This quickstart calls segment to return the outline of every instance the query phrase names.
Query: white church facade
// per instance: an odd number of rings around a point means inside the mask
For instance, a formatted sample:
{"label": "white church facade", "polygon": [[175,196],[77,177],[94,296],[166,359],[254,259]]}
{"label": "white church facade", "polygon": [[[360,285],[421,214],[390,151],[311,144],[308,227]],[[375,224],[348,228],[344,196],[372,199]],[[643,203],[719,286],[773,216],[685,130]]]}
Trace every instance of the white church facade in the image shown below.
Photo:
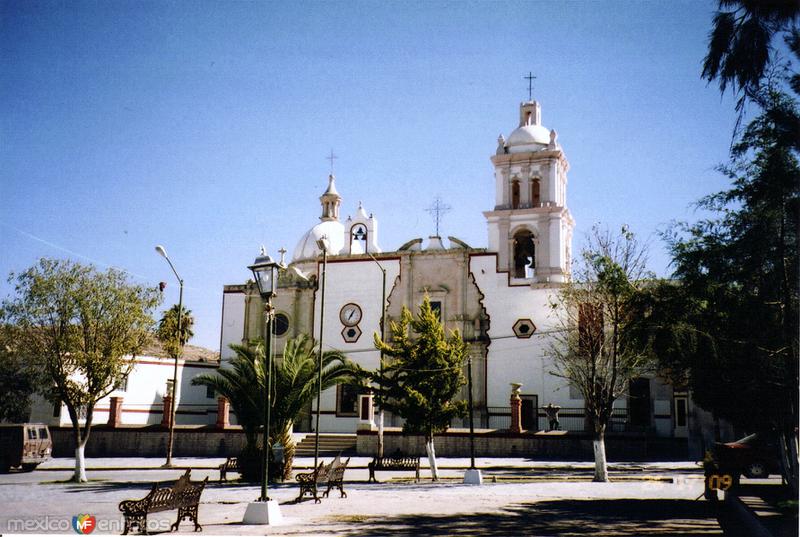
{"label": "white church facade", "polygon": [[[561,284],[570,278],[574,221],[567,204],[569,162],[555,132],[542,126],[540,104],[532,100],[520,104],[518,125],[508,137],[501,136],[491,160],[494,170],[495,199],[486,202],[487,248],[473,247],[455,237],[413,238],[395,250],[385,251],[380,246],[378,220],[359,204],[353,216],[340,216],[343,199],[337,188],[346,193],[349,185],[338,185],[332,174],[321,198],[321,219],[300,238],[285,271],[281,273],[276,298],[275,349],[278,354],[288,338],[304,333],[322,339],[324,348],[336,348],[368,370],[379,367],[379,354],[373,344],[373,334],[379,332],[385,290],[387,322],[398,319],[403,305],[414,311],[427,295],[448,330],[458,329],[469,345],[473,368],[476,427],[508,428],[510,383],[521,383],[523,429],[534,430],[546,427],[542,406],[551,403],[562,407],[562,422],[567,429],[581,430],[583,402],[579,392],[551,373],[555,369],[548,353],[558,321],[550,305]],[[652,377],[633,381],[629,395],[616,401],[617,415],[610,430],[638,430],[666,437],[686,437],[690,402],[685,394]],[[253,282],[224,286],[221,339],[221,365],[234,354],[229,347],[263,337],[263,303]],[[357,387],[340,386],[322,393],[320,432],[355,432],[358,426]],[[324,309],[319,282],[324,269],[326,273]],[[323,237],[327,242],[327,264],[317,241]],[[399,417],[388,416],[387,426],[401,426]],[[312,422],[308,419],[298,422],[299,430],[309,430]]]}

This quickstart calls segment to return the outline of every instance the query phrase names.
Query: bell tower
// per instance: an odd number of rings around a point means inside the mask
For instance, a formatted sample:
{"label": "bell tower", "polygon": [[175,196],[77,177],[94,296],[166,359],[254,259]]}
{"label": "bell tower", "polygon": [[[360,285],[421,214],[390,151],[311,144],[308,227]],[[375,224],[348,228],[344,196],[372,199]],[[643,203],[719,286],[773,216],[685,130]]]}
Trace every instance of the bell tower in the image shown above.
{"label": "bell tower", "polygon": [[557,139],[557,133],[541,125],[541,105],[536,101],[530,100],[520,104],[519,125],[506,139],[500,134],[496,154],[490,158],[494,167],[496,200],[494,209],[483,213],[487,220],[489,250],[498,253],[498,270],[509,272],[511,282],[519,284],[529,283],[546,284],[566,281],[570,277],[571,249],[574,221],[567,207],[566,189],[569,164]]}

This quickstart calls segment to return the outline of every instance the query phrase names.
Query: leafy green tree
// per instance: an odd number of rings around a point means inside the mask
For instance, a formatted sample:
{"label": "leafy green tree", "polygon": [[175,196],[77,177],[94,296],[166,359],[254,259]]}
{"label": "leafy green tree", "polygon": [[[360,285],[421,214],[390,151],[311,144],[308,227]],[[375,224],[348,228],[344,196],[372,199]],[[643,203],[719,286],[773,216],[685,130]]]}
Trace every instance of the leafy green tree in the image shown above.
{"label": "leafy green tree", "polygon": [[[741,111],[747,99],[758,98],[765,81],[770,75],[770,70],[777,58],[773,44],[775,36],[781,35],[792,50],[797,54],[799,34],[796,24],[800,15],[800,4],[795,0],[719,0],[719,10],[715,15],[709,41],[708,52],[703,63],[702,77],[710,82],[717,79],[722,93],[730,86],[740,96],[736,108]],[[800,79],[796,74],[791,82],[797,92],[800,85]]]}
{"label": "leafy green tree", "polygon": [[31,395],[36,392],[40,382],[36,370],[15,350],[14,326],[4,325],[0,327],[0,392],[4,394],[0,398],[0,420],[12,423],[20,423],[28,420],[30,413]]}
{"label": "leafy green tree", "polygon": [[647,347],[634,337],[637,320],[635,305],[651,277],[646,271],[646,248],[640,245],[633,233],[624,226],[618,237],[595,225],[574,274],[574,280],[564,285],[551,305],[554,313],[560,319],[561,327],[555,334],[549,352],[556,367],[552,374],[565,379],[582,392],[587,413],[593,428],[593,446],[595,462],[594,481],[608,481],[608,475],[604,436],[612,414],[614,402],[627,392],[631,380],[649,371],[650,360]]}
{"label": "leafy green tree", "polygon": [[426,448],[434,481],[439,479],[435,458],[434,433],[446,431],[452,419],[465,416],[467,409],[466,401],[456,399],[462,386],[466,383],[463,373],[463,367],[468,351],[467,346],[457,331],[453,331],[448,338],[436,312],[431,309],[430,299],[426,296],[415,318],[407,308],[403,307],[399,322],[391,322],[391,342],[382,341],[378,334],[374,336],[376,348],[382,351],[385,358],[382,377],[377,373],[372,374],[382,408],[405,419],[403,428],[405,432],[424,434],[426,439]]}
{"label": "leafy green tree", "polygon": [[139,353],[151,336],[153,321],[151,313],[158,305],[160,297],[155,290],[129,283],[126,274],[114,269],[99,273],[96,268],[65,260],[44,259],[18,275],[11,274],[9,282],[16,281],[15,295],[2,303],[3,321],[14,326],[13,352],[47,377],[48,383],[43,392],[52,402],[63,402],[70,416],[76,448],[74,481],[86,482],[84,448],[90,434],[95,405],[126,378],[133,366],[131,357]]}
{"label": "leafy green tree", "polygon": [[800,224],[800,169],[794,144],[797,135],[780,119],[797,113],[795,102],[786,95],[766,89],[762,101],[768,106],[748,125],[740,141],[733,147],[733,163],[720,169],[733,180],[731,189],[701,199],[700,206],[719,216],[692,225],[680,224],[667,236],[679,285],[665,284],[654,291],[650,337],[664,368],[687,381],[697,404],[747,431],[774,429],[782,432],[787,477],[796,484],[797,466],[795,427],[798,421],[798,270],[798,231]]}
{"label": "leafy green tree", "polygon": [[[317,392],[317,373],[318,355],[313,340],[306,335],[302,334],[287,341],[282,355],[273,360],[273,390],[270,420],[270,440],[283,444],[285,460],[283,479],[290,479],[295,447],[291,432],[293,424],[304,409],[309,407]],[[192,384],[210,386],[219,394],[228,399],[246,436],[245,456],[255,461],[252,477],[258,478],[259,449],[257,443],[259,430],[263,430],[264,420],[264,406],[268,376],[263,344],[251,346],[230,345],[237,355],[214,373],[201,375],[192,379]],[[352,382],[358,377],[359,369],[339,351],[327,351],[322,354],[322,390],[328,389],[338,384]]]}
{"label": "leafy green tree", "polygon": [[181,357],[183,348],[194,335],[193,331],[194,319],[191,311],[182,306],[182,313],[180,321],[180,333],[178,327],[178,320],[179,306],[176,304],[163,313],[158,325],[156,336],[169,356],[173,358]]}

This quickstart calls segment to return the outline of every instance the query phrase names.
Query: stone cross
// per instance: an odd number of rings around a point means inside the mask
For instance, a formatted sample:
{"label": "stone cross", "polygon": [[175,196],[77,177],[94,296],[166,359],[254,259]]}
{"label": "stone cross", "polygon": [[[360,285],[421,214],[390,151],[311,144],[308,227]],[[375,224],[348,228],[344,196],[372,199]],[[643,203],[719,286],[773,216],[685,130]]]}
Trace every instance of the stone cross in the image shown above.
{"label": "stone cross", "polygon": [[529,72],[528,76],[522,77],[526,79],[527,79],[529,83],[528,85],[529,97],[529,101],[533,100],[532,99],[532,86],[533,80],[537,78],[537,77],[532,75],[532,72]]}
{"label": "stone cross", "polygon": [[436,196],[434,203],[425,211],[432,214],[435,222],[435,226],[436,232],[435,236],[439,238],[439,230],[440,224],[444,214],[450,211],[451,209],[450,205],[443,204],[440,196]]}
{"label": "stone cross", "polygon": [[331,175],[333,175],[334,169],[334,160],[338,158],[333,152],[332,148],[330,154],[326,159],[330,161],[330,171]]}

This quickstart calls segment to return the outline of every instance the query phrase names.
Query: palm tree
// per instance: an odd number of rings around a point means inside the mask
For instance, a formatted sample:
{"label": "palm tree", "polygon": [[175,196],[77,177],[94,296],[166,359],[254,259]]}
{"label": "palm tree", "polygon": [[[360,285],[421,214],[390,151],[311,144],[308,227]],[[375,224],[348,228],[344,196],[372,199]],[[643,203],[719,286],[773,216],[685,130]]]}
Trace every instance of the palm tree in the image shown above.
{"label": "palm tree", "polygon": [[[282,356],[273,361],[273,387],[270,432],[271,441],[283,444],[285,461],[283,479],[290,479],[295,447],[291,432],[293,424],[302,411],[309,406],[317,392],[317,371],[318,349],[310,337],[302,334],[287,341]],[[231,367],[221,367],[216,373],[199,375],[192,380],[192,384],[210,386],[219,394],[228,399],[245,434],[246,446],[242,453],[252,454],[258,451],[257,442],[258,432],[263,426],[263,411],[267,379],[263,344],[252,346],[230,345],[237,355],[229,361]],[[355,382],[361,369],[349,360],[338,349],[322,353],[322,390],[327,389],[341,383]]]}
{"label": "palm tree", "polygon": [[178,320],[179,306],[176,304],[164,311],[156,332],[156,337],[161,343],[168,355],[173,358],[180,356],[182,349],[193,336],[193,329],[194,319],[191,311],[182,306],[180,335],[178,332]]}
{"label": "palm tree", "polygon": [[[710,82],[716,79],[723,93],[730,86],[739,96],[736,107],[741,113],[746,99],[757,99],[759,92],[774,62],[781,59],[774,52],[773,37],[782,34],[791,51],[797,56],[800,37],[796,24],[800,16],[800,4],[795,0],[761,1],[739,0],[719,0],[719,11],[714,15],[713,27],[710,33],[708,51],[703,63],[702,77]],[[794,72],[792,87],[797,91],[800,79]]]}

